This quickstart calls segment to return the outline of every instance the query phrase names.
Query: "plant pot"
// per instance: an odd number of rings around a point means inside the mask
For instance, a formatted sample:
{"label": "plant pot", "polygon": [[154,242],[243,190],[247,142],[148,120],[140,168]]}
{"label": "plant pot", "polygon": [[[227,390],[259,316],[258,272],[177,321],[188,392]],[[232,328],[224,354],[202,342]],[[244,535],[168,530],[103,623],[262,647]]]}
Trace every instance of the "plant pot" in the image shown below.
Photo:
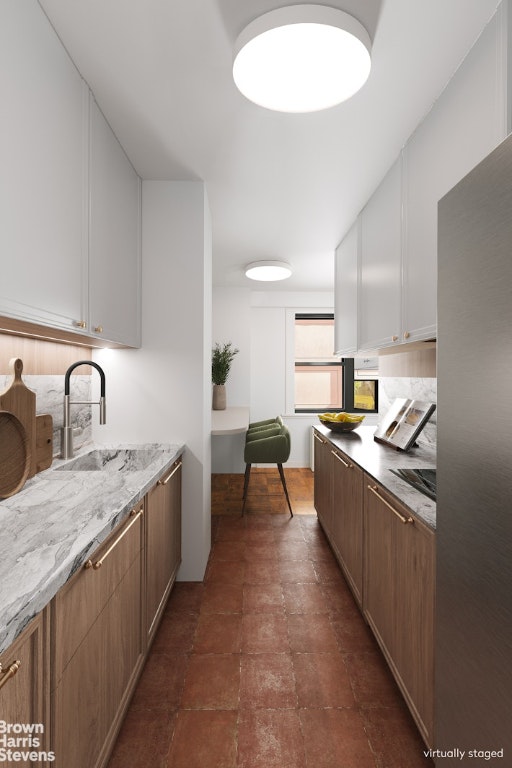
{"label": "plant pot", "polygon": [[225,385],[215,385],[214,383],[213,387],[212,410],[226,410],[226,390]]}

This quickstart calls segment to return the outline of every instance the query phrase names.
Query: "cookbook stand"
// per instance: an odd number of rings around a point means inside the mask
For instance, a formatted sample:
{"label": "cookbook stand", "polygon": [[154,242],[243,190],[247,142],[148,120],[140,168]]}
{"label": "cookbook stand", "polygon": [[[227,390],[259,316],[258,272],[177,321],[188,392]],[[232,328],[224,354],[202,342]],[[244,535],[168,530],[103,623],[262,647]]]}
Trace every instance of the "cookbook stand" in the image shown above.
{"label": "cookbook stand", "polygon": [[397,450],[407,451],[416,444],[416,440],[435,409],[435,404],[422,401],[403,398],[397,398],[380,424],[374,435],[374,440],[390,446]]}

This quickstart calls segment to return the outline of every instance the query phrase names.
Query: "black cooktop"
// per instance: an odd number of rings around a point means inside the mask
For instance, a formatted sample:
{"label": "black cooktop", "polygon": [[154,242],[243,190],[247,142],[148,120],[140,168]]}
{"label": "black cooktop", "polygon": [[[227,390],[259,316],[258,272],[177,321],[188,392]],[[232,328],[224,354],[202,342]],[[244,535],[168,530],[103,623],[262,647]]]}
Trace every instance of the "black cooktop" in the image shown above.
{"label": "black cooktop", "polygon": [[413,487],[426,495],[431,499],[436,500],[436,469],[413,469],[405,468],[403,469],[389,470],[408,483]]}

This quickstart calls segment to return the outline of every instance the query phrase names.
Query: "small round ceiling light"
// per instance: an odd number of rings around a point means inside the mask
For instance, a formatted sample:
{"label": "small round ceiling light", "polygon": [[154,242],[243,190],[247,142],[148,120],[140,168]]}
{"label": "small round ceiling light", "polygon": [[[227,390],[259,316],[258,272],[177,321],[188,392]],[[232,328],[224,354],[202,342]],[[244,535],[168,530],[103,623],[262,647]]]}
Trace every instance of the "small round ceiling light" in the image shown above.
{"label": "small round ceiling light", "polygon": [[291,266],[288,263],[280,261],[259,261],[248,264],[245,269],[245,273],[247,277],[253,280],[268,282],[282,280],[291,276],[292,272]]}
{"label": "small round ceiling light", "polygon": [[257,105],[276,111],[298,113],[319,111],[339,104],[354,95],[366,82],[371,68],[371,40],[365,28],[352,16],[341,10],[320,5],[307,4],[284,7],[271,11],[251,22],[237,38],[233,68],[234,81],[243,95]]}

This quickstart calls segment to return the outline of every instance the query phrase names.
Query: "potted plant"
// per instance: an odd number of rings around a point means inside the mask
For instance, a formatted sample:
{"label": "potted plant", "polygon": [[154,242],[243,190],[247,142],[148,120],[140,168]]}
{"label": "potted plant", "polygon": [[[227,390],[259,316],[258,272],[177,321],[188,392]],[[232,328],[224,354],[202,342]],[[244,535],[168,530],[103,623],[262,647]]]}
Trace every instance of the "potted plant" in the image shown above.
{"label": "potted plant", "polygon": [[239,350],[232,347],[232,343],[229,342],[222,345],[217,342],[212,350],[212,371],[213,395],[212,408],[215,410],[224,410],[226,407],[226,395],[225,386],[230,370],[233,359]]}

